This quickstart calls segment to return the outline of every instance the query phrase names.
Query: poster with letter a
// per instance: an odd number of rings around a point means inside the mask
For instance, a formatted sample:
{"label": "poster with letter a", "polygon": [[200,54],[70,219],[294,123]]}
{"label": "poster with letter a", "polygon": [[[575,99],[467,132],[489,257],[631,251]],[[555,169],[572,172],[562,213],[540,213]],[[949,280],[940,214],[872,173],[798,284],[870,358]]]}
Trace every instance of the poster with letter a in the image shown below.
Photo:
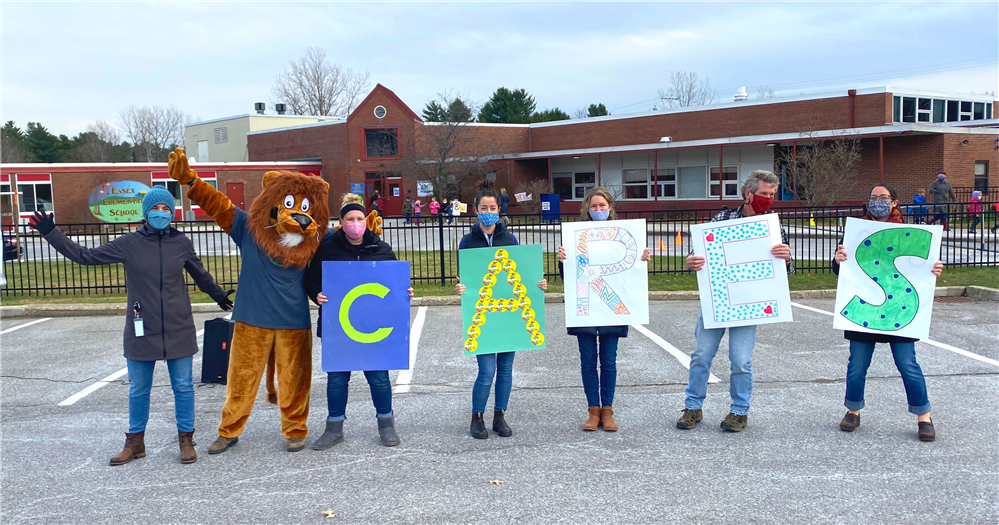
{"label": "poster with letter a", "polygon": [[840,265],[833,326],[838,329],[923,339],[928,338],[936,279],[930,271],[939,258],[943,229],[939,224],[931,226],[885,223],[848,217],[845,228],[843,245],[847,253],[847,260]]}
{"label": "poster with letter a", "polygon": [[544,275],[541,244],[459,250],[459,275],[467,290],[461,295],[462,319],[462,331],[464,356],[504,352],[541,349],[546,348],[544,293],[538,286]]}
{"label": "poster with letter a", "polygon": [[690,229],[692,247],[695,255],[705,257],[705,266],[697,275],[704,328],[719,328],[793,321],[785,260],[772,256],[771,249],[782,242],[780,225],[777,214],[766,214],[757,216],[693,225]]}
{"label": "poster with letter a", "polygon": [[566,327],[609,326],[649,323],[647,263],[640,258],[646,247],[646,221],[642,219],[626,220],[573,222],[562,223],[562,245],[567,253],[564,263]]}
{"label": "poster with letter a", "polygon": [[408,291],[410,284],[410,263],[406,261],[323,261],[323,278],[322,289],[329,301],[322,306],[322,368],[323,372],[348,371],[397,370],[409,369],[409,337],[410,305]]}

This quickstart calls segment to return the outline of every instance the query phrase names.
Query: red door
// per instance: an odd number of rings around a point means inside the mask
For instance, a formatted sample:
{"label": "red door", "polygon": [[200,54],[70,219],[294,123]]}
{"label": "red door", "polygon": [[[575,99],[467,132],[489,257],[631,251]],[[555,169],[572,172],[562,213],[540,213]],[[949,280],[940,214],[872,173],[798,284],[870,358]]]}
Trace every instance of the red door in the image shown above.
{"label": "red door", "polygon": [[402,205],[405,198],[402,194],[402,190],[401,186],[402,180],[401,178],[387,178],[388,193],[389,197],[385,205],[387,215],[392,216],[398,216],[402,215]]}
{"label": "red door", "polygon": [[245,210],[244,201],[243,183],[226,183],[225,188],[226,194],[235,206]]}

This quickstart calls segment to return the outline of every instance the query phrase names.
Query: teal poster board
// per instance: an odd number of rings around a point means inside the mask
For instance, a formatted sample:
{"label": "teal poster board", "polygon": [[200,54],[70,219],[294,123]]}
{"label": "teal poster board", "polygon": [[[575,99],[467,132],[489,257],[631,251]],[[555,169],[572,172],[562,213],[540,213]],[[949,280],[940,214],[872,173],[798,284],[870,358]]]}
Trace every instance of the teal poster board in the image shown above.
{"label": "teal poster board", "polygon": [[459,274],[467,289],[462,295],[463,346],[465,356],[513,351],[542,349],[546,347],[544,293],[537,285],[543,278],[542,245],[527,245],[459,250]]}

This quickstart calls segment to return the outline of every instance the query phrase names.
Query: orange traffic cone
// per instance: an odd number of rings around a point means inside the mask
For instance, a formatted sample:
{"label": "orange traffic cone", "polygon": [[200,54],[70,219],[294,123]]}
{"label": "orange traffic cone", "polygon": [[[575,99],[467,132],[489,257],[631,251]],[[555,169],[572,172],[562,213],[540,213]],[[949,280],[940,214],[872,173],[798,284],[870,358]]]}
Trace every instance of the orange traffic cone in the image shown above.
{"label": "orange traffic cone", "polygon": [[658,248],[660,252],[664,252],[665,250],[665,246],[662,238],[660,235],[659,239]]}
{"label": "orange traffic cone", "polygon": [[678,246],[682,246],[682,238],[681,233],[682,232],[678,231],[676,236],[675,245]]}

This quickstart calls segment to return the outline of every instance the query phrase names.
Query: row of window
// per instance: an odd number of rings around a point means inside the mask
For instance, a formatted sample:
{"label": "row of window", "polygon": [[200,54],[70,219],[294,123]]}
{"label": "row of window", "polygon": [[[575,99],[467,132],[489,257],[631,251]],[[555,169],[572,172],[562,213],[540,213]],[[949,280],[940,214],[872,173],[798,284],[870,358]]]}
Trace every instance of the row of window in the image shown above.
{"label": "row of window", "polygon": [[893,96],[893,122],[910,123],[918,122],[935,123],[952,122],[993,119],[993,103],[917,97]]}
{"label": "row of window", "polygon": [[[17,184],[17,199],[19,212],[24,213],[32,213],[36,211],[53,212],[52,201],[52,187],[51,182],[27,182]],[[0,194],[3,198],[4,209],[11,205],[10,200],[10,196],[12,193],[10,184],[2,184],[0,187]]]}
{"label": "row of window", "polygon": [[[623,169],[620,189],[611,187],[607,188],[618,193],[614,198],[644,200],[655,198],[677,199],[701,199],[722,196],[726,198],[738,198],[739,179],[737,166],[723,166],[719,176],[719,167],[691,166],[687,167],[658,169],[653,176],[653,169]],[[553,192],[559,194],[563,200],[582,199],[587,191],[596,186],[596,174],[592,172],[561,172],[552,174]]]}

